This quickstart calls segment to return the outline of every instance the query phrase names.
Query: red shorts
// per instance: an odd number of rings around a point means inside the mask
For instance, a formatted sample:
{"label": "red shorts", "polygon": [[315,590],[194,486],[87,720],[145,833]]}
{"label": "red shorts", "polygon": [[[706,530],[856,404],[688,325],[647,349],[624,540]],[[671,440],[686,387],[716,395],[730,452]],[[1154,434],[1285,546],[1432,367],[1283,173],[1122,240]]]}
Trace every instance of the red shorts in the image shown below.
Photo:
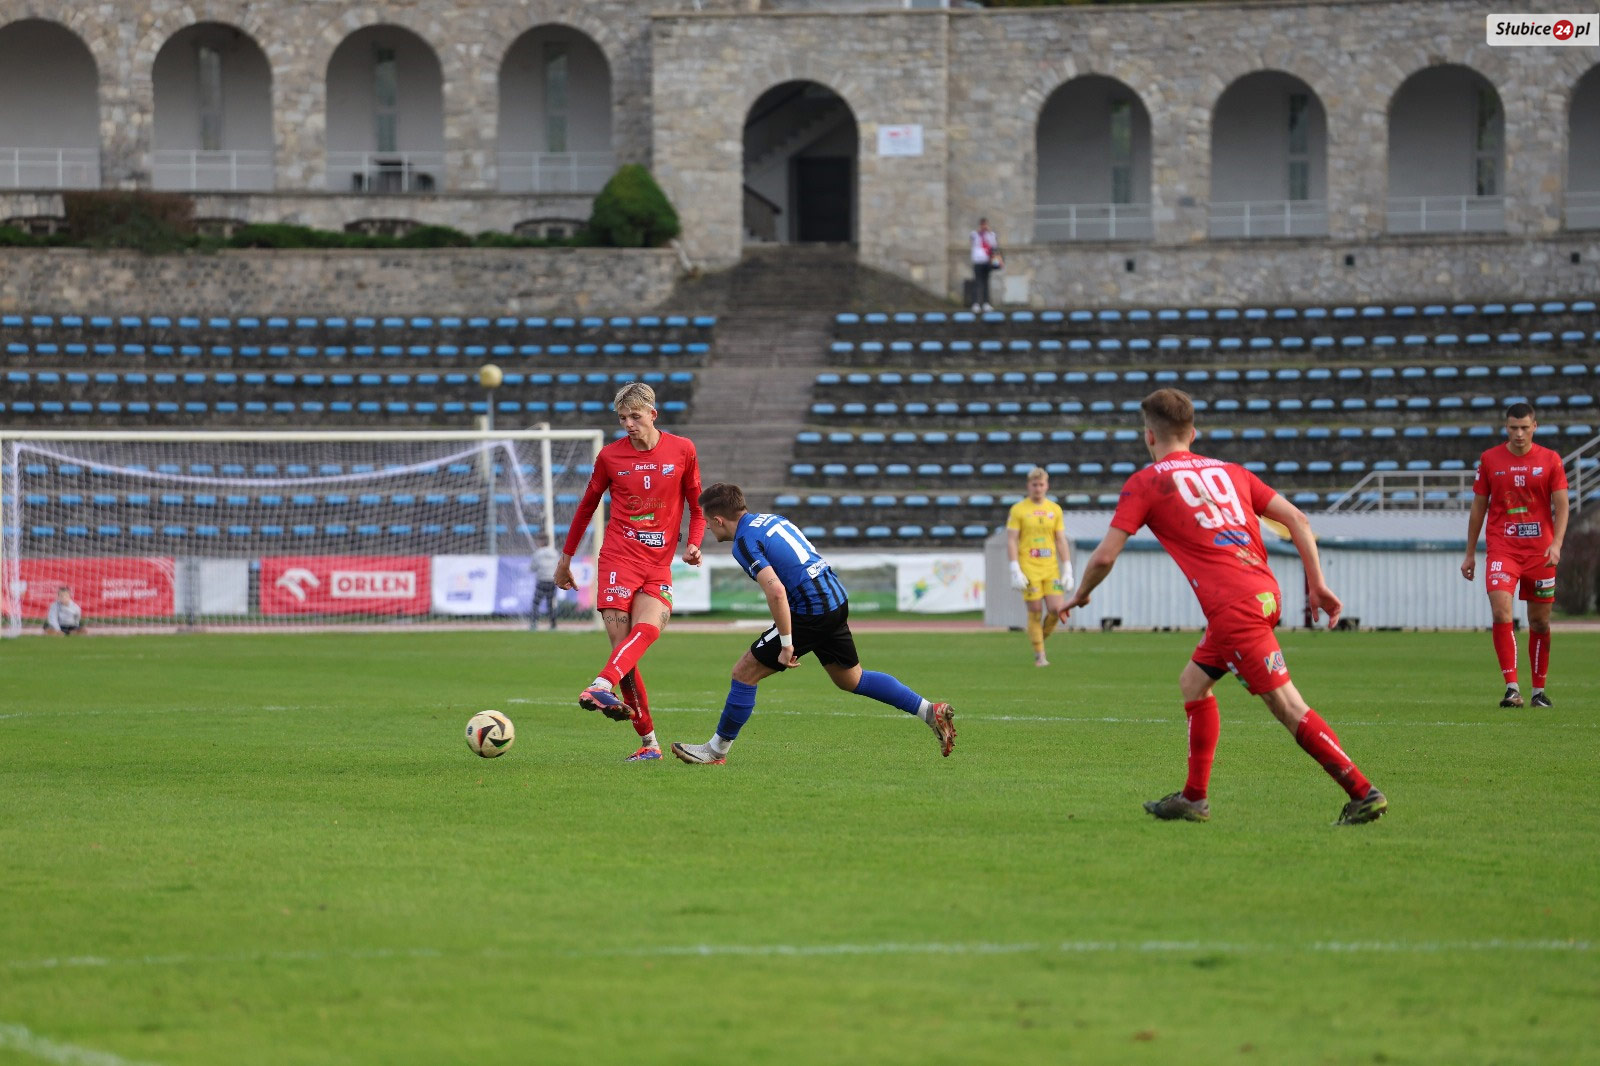
{"label": "red shorts", "polygon": [[599,610],[619,610],[631,613],[634,597],[642,593],[658,599],[670,609],[672,605],[671,567],[641,567],[636,563],[623,560],[607,559],[603,554],[597,565],[596,605]]}
{"label": "red shorts", "polygon": [[1520,599],[1524,601],[1553,602],[1555,592],[1556,568],[1546,564],[1547,554],[1543,551],[1525,554],[1506,554],[1492,552],[1487,555],[1485,573],[1486,586],[1489,592],[1512,592],[1520,587]]}
{"label": "red shorts", "polygon": [[1258,596],[1237,602],[1208,615],[1206,630],[1192,657],[1197,666],[1232,672],[1253,695],[1262,695],[1288,683],[1290,679],[1284,657],[1273,630],[1281,616],[1281,606],[1273,593],[1263,593]]}

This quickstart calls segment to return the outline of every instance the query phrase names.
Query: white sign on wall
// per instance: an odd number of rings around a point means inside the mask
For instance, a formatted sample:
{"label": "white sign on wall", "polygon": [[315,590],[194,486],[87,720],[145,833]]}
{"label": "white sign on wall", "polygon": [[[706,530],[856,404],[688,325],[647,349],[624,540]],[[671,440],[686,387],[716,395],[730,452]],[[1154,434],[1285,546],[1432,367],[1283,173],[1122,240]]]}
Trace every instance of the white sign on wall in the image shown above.
{"label": "white sign on wall", "polygon": [[902,156],[914,157],[924,155],[923,138],[923,126],[919,124],[907,125],[881,125],[878,129],[878,153],[879,157]]}

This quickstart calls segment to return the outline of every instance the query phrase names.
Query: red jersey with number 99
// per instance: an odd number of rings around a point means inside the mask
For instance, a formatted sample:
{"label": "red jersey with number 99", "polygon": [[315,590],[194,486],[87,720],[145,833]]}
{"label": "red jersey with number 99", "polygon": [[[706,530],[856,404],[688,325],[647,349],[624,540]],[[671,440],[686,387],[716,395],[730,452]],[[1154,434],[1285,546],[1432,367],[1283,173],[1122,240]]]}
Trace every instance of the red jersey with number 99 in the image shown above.
{"label": "red jersey with number 99", "polygon": [[1273,489],[1239,465],[1180,451],[1169,455],[1134,474],[1125,484],[1110,526],[1132,535],[1146,525],[1186,576],[1208,618],[1216,609],[1268,592],[1278,597],[1279,585],[1268,564],[1258,517],[1276,494]]}
{"label": "red jersey with number 99", "polygon": [[1544,554],[1553,541],[1551,497],[1555,491],[1568,489],[1568,482],[1560,455],[1551,449],[1535,444],[1525,455],[1516,456],[1505,443],[1482,453],[1474,484],[1474,494],[1487,498],[1486,540],[1488,553],[1510,556]]}

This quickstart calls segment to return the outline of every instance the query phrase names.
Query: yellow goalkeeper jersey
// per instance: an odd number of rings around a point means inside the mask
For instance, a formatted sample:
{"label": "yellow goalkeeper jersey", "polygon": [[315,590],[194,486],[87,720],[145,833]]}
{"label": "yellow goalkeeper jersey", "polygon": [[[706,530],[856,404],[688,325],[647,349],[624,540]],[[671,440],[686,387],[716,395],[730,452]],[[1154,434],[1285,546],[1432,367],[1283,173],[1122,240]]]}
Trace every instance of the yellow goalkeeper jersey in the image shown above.
{"label": "yellow goalkeeper jersey", "polygon": [[1063,511],[1059,505],[1048,499],[1036,504],[1026,498],[1011,506],[1006,529],[1018,531],[1018,562],[1025,573],[1055,576],[1061,566],[1056,551],[1056,534],[1064,529]]}

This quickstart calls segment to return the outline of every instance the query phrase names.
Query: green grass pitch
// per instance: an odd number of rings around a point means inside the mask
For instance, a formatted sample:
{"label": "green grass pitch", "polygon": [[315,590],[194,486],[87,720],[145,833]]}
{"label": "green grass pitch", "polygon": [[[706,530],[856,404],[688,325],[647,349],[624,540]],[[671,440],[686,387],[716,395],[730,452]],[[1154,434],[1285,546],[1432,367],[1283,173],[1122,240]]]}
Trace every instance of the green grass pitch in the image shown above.
{"label": "green grass pitch", "polygon": [[[1591,633],[1556,636],[1551,710],[1502,711],[1488,634],[1284,634],[1296,681],[1393,805],[1376,826],[1332,828],[1344,796],[1234,681],[1219,684],[1223,718],[1209,825],[1155,823],[1138,806],[1182,784],[1185,731],[1175,683],[1194,634],[1069,634],[1052,638],[1053,667],[1037,671],[1021,634],[857,634],[867,663],[956,706],[959,742],[948,760],[922,723],[831,687],[815,663],[763,684],[756,713],[725,767],[625,763],[633,732],[574,705],[605,651],[598,632],[25,639],[0,646],[0,1064],[789,1063],[1578,1063],[1596,1055],[1600,914],[1600,641]],[[644,664],[663,741],[704,741],[716,722],[731,665],[750,635],[668,632]],[[461,738],[469,714],[492,706],[514,717],[516,746],[497,762],[474,758]]]}

